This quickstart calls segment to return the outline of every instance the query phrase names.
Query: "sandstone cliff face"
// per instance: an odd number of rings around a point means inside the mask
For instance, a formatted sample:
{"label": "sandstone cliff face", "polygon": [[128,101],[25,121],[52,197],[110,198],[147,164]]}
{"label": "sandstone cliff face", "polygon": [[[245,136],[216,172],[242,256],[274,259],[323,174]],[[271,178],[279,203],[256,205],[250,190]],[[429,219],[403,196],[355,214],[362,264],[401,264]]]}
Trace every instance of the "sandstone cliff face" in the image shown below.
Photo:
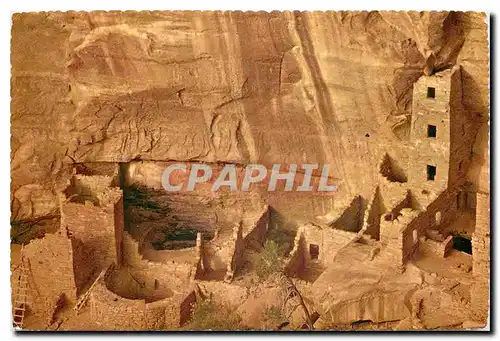
{"label": "sandstone cliff face", "polygon": [[[55,12],[14,14],[12,28],[11,183],[12,221],[46,215],[57,210],[56,191],[68,178],[71,164],[77,162],[127,162],[133,160],[173,160],[244,163],[328,163],[332,165],[332,176],[340,180],[339,196],[371,195],[378,170],[376,166],[387,151],[401,147],[406,137],[411,104],[412,84],[422,75],[457,65],[463,68],[464,105],[487,123],[488,111],[488,50],[485,18],[483,14],[437,12],[149,12]],[[488,131],[485,127],[476,151],[487,151]],[[476,163],[479,170],[487,155],[478,154]]]}

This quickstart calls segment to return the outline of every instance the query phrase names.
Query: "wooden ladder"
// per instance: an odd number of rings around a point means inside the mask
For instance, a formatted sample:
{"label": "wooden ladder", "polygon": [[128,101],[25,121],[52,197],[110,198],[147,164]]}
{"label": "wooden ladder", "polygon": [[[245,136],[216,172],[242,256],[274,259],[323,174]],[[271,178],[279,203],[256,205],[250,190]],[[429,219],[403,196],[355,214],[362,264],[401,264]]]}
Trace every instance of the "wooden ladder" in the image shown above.
{"label": "wooden ladder", "polygon": [[98,281],[102,278],[106,279],[109,275],[110,271],[114,269],[114,265],[112,265],[106,270],[102,271],[99,275],[94,281],[89,288],[78,300],[74,307],[74,309],[77,315],[78,315],[80,311],[86,304],[94,287]]}
{"label": "wooden ladder", "polygon": [[13,311],[13,320],[14,328],[18,330],[22,329],[26,308],[28,301],[28,279],[29,271],[26,265],[24,257],[24,245],[22,245],[21,250],[21,259],[19,269],[19,275],[17,280],[17,284],[16,293],[14,298]]}

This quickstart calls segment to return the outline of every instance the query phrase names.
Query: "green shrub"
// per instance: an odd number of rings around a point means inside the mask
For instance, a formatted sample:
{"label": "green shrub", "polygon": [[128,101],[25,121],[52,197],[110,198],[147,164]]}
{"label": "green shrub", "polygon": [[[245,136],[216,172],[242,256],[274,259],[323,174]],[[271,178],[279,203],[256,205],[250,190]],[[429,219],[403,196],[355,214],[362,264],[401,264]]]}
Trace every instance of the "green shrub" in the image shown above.
{"label": "green shrub", "polygon": [[285,228],[282,224],[269,229],[267,239],[276,243],[279,247],[279,252],[281,257],[287,256],[292,249],[296,233],[293,230]]}
{"label": "green shrub", "polygon": [[277,272],[282,271],[282,262],[281,258],[282,252],[278,244],[271,240],[272,241],[267,241],[264,247],[259,256],[258,260],[256,264],[256,272],[260,279],[264,279],[268,278],[272,274]]}
{"label": "green shrub", "polygon": [[237,330],[246,329],[242,324],[241,317],[231,308],[223,304],[218,304],[212,300],[205,300],[196,303],[189,323],[183,328],[187,330]]}
{"label": "green shrub", "polygon": [[263,320],[265,329],[270,330],[276,329],[281,323],[285,322],[286,319],[282,311],[279,307],[274,306],[270,306],[265,309],[263,313]]}

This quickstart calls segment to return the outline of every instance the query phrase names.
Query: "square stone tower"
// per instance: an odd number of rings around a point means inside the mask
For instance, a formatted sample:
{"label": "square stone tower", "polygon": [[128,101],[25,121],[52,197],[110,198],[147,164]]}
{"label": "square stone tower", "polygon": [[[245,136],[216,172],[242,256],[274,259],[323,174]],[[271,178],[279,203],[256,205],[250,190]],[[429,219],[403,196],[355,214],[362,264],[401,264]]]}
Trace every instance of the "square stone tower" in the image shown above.
{"label": "square stone tower", "polygon": [[465,175],[471,159],[472,144],[475,136],[473,123],[462,105],[461,69],[458,67],[442,71],[430,76],[422,76],[414,85],[410,140],[410,160],[408,170],[408,179],[412,187],[435,193],[439,193],[459,182]]}
{"label": "square stone tower", "polygon": [[121,260],[121,249],[124,227],[123,194],[121,189],[113,186],[116,182],[115,176],[75,174],[72,178],[70,184],[60,195],[61,229],[68,231],[69,235],[82,241],[85,249],[93,254],[93,266],[100,271],[108,267],[111,263],[120,264]]}

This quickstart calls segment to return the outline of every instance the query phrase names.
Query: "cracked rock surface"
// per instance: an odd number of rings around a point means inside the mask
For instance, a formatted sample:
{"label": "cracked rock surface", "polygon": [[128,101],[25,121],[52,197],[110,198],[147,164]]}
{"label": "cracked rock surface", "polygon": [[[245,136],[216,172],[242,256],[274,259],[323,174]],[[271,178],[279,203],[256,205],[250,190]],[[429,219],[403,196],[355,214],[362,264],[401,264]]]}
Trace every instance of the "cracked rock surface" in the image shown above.
{"label": "cracked rock surface", "polygon": [[[478,13],[430,12],[46,12],[14,14],[12,27],[11,132],[11,198],[12,220],[28,219],[57,212],[56,192],[70,178],[70,164],[84,162],[127,162],[133,160],[175,160],[238,163],[330,163],[335,178],[341,180],[345,197],[370,191],[377,173],[376,165],[383,156],[383,151],[405,139],[411,107],[412,85],[420,76],[459,65],[465,70],[463,102],[472,113],[488,118],[488,51],[485,16]],[[487,144],[487,129],[477,142]]]}

